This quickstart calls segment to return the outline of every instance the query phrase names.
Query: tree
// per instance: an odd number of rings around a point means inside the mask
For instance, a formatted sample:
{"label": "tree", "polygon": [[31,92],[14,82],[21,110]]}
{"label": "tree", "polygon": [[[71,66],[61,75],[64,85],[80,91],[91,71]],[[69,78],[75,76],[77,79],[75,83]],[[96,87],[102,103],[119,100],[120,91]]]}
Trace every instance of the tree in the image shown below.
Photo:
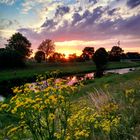
{"label": "tree", "polygon": [[96,51],[93,57],[93,61],[94,61],[96,66],[96,70],[95,77],[99,77],[103,76],[103,73],[105,69],[106,65],[108,61],[108,54],[104,48],[100,48],[97,50]]}
{"label": "tree", "polygon": [[50,58],[48,57],[50,56],[54,53],[55,47],[54,42],[52,41],[53,40],[47,39],[45,40],[39,45],[38,50],[39,50],[44,52],[46,56],[46,59]]}
{"label": "tree", "polygon": [[121,54],[122,55],[124,51],[122,50],[123,49],[118,46],[113,46],[109,54],[109,60],[112,61],[120,61],[121,58]]}
{"label": "tree", "polygon": [[92,59],[92,57],[94,53],[94,47],[85,47],[82,52],[83,52],[81,56],[81,61],[83,58],[83,61],[87,61],[91,59]]}
{"label": "tree", "polygon": [[20,54],[14,50],[6,49],[0,49],[0,68],[8,68],[23,67],[25,65],[23,59],[22,59]]}
{"label": "tree", "polygon": [[20,33],[16,33],[13,35],[12,36],[8,41],[7,39],[8,43],[7,45],[6,43],[6,49],[12,50],[17,52],[22,58],[22,59],[26,60],[25,59],[31,55],[32,51],[30,48],[31,48],[31,44],[27,38],[25,37]]}
{"label": "tree", "polygon": [[34,57],[37,62],[40,63],[41,63],[42,60],[45,60],[45,53],[42,51],[38,51],[35,53],[35,57]]}
{"label": "tree", "polygon": [[54,54],[50,56],[48,60],[50,62],[64,62],[65,57],[64,54],[63,54],[56,52],[54,53],[52,53]]}
{"label": "tree", "polygon": [[135,59],[140,59],[140,54],[137,52],[128,52],[127,54],[126,52],[126,56],[128,59],[137,60]]}
{"label": "tree", "polygon": [[68,60],[71,62],[73,62],[77,60],[77,56],[76,53],[72,53],[74,54],[69,54]]}
{"label": "tree", "polygon": [[94,53],[94,47],[85,47],[83,51],[83,55],[84,54],[88,55],[89,59],[92,58],[92,57]]}

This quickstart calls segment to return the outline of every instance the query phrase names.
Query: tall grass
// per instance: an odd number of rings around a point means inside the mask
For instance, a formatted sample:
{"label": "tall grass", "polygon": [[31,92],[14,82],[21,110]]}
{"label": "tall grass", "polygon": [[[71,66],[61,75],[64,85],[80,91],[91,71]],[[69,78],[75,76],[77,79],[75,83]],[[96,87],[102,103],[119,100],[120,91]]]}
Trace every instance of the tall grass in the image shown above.
{"label": "tall grass", "polygon": [[[140,108],[139,110],[140,102],[140,71],[135,71],[135,72],[122,75],[114,75],[101,78],[94,81],[90,81],[87,85],[80,87],[80,89],[76,86],[70,86],[66,85],[66,80],[59,83],[55,82],[54,78],[49,79],[47,80],[48,86],[42,88],[43,83],[38,80],[38,86],[33,91],[28,84],[20,87],[17,87],[13,89],[16,95],[9,100],[0,103],[0,119],[0,128],[0,138],[3,139],[7,137],[13,139],[22,139],[47,140],[114,140],[136,140],[140,139],[139,135],[140,125]],[[44,77],[39,77],[41,81]],[[7,118],[8,122],[4,121]]]}

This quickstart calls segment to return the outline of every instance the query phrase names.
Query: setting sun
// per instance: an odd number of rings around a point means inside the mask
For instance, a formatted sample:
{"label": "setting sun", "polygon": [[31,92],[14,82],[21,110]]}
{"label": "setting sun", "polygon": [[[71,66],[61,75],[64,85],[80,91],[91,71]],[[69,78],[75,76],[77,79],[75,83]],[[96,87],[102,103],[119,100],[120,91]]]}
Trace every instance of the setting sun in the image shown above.
{"label": "setting sun", "polygon": [[[77,54],[75,55],[80,56],[82,54],[82,50],[74,48],[77,46],[78,46],[77,42],[73,41],[65,41],[63,42],[55,42],[56,47],[56,51],[60,53],[65,54],[65,58],[68,58],[70,54]],[[73,47],[74,45],[75,47]]]}
{"label": "setting sun", "polygon": [[0,139],[8,140],[12,139],[41,140],[92,140],[96,139],[101,140],[105,139],[114,140],[136,140],[140,139],[140,113],[139,109],[140,105],[140,0],[0,0]]}

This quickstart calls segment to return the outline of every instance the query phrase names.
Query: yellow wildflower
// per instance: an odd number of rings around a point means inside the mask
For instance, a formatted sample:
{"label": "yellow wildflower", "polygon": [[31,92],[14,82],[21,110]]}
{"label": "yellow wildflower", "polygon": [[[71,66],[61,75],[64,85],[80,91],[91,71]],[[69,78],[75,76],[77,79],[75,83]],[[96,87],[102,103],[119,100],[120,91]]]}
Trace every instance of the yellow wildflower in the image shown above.
{"label": "yellow wildflower", "polygon": [[55,119],[55,115],[52,113],[50,113],[48,117],[49,120],[51,121]]}
{"label": "yellow wildflower", "polygon": [[15,108],[11,110],[11,113],[15,114],[17,112],[17,108],[15,106]]}
{"label": "yellow wildflower", "polygon": [[7,109],[8,105],[9,104],[2,104],[1,107],[3,109]]}
{"label": "yellow wildflower", "polygon": [[125,92],[125,96],[128,97],[132,95],[135,91],[134,89],[127,89]]}

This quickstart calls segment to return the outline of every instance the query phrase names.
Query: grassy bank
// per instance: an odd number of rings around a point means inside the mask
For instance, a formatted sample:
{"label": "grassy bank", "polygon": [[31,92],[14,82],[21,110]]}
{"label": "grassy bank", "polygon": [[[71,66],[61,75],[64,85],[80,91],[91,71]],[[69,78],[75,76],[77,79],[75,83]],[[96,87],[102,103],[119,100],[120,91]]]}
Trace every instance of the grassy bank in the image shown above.
{"label": "grassy bank", "polygon": [[[35,134],[38,134],[37,137],[44,136],[44,131],[47,138],[49,135],[46,130],[49,128],[44,125],[44,118],[40,118],[40,114],[42,117],[47,114],[47,119],[50,119],[50,127],[56,129],[50,129],[51,133],[56,140],[60,138],[63,140],[69,139],[70,140],[74,139],[77,140],[81,139],[88,140],[98,139],[99,140],[124,140],[128,139],[133,140],[140,139],[139,130],[140,132],[140,108],[139,110],[140,102],[140,70],[136,71],[121,75],[115,74],[105,76],[99,79],[85,81],[84,85],[74,94],[71,93],[75,87],[70,86],[58,84],[59,87],[57,91],[53,87],[47,87],[44,91],[40,92],[38,91],[35,95],[29,88],[27,84],[25,87],[24,94],[20,93],[20,89],[16,89],[15,92],[17,92],[17,96],[13,98],[10,102],[11,105],[8,104],[2,105],[0,109],[4,109],[4,112],[1,112],[0,117],[0,129],[0,138],[9,137],[12,139],[21,139],[23,138],[32,139]],[[59,117],[59,118],[64,119],[65,112],[68,116],[67,126],[66,124],[66,120],[61,120],[62,124],[60,128],[64,126],[66,132],[65,139],[63,133],[59,133],[58,117],[53,117],[59,115]],[[65,104],[67,100],[62,101],[69,98],[72,94],[72,98],[67,102],[71,104]],[[11,109],[12,114],[6,114],[6,109],[9,113]],[[38,131],[30,131],[29,127]],[[21,133],[17,133],[17,129],[19,132],[21,128]],[[70,111],[69,114],[64,111]],[[32,109],[32,114],[29,113]],[[54,115],[52,114],[52,107]],[[10,131],[9,129],[8,125],[10,125]],[[59,114],[57,108],[59,108]],[[21,116],[21,122],[19,121]],[[60,96],[56,96],[60,94]],[[17,110],[14,108],[18,108]],[[29,124],[33,124],[30,126]],[[46,127],[45,129],[42,128]],[[50,112],[47,111],[50,110]],[[25,117],[22,116],[25,115]]]}
{"label": "grassy bank", "polygon": [[[95,71],[96,68],[94,63],[92,62],[81,62],[58,64],[50,64],[42,63],[40,64],[32,62],[33,63],[28,63],[26,68],[18,69],[12,69],[0,71],[0,82],[9,80],[14,79],[26,79],[31,78],[38,74],[44,74],[46,72],[56,70],[60,70],[62,75],[74,74],[79,73],[83,73]],[[107,69],[125,68],[128,67],[135,67],[140,66],[140,62],[110,62],[107,67]]]}
{"label": "grassy bank", "polygon": [[[118,127],[116,133],[115,130],[112,138],[112,136],[107,138],[107,137],[98,136],[95,138],[103,139],[116,140],[114,139],[121,140],[132,139],[130,140],[140,139],[140,133],[139,135],[140,127],[140,108],[139,110],[140,102],[140,70],[136,71],[121,75],[116,74],[110,75],[105,76],[105,77],[94,80],[92,80],[86,81],[84,86],[82,87],[77,96],[74,100],[76,101],[74,106],[78,105],[78,101],[83,103],[86,102],[86,106],[89,106],[95,109],[100,110],[109,103],[113,103],[118,105],[118,113],[121,118],[119,127]],[[109,110],[104,110],[107,111]]]}

